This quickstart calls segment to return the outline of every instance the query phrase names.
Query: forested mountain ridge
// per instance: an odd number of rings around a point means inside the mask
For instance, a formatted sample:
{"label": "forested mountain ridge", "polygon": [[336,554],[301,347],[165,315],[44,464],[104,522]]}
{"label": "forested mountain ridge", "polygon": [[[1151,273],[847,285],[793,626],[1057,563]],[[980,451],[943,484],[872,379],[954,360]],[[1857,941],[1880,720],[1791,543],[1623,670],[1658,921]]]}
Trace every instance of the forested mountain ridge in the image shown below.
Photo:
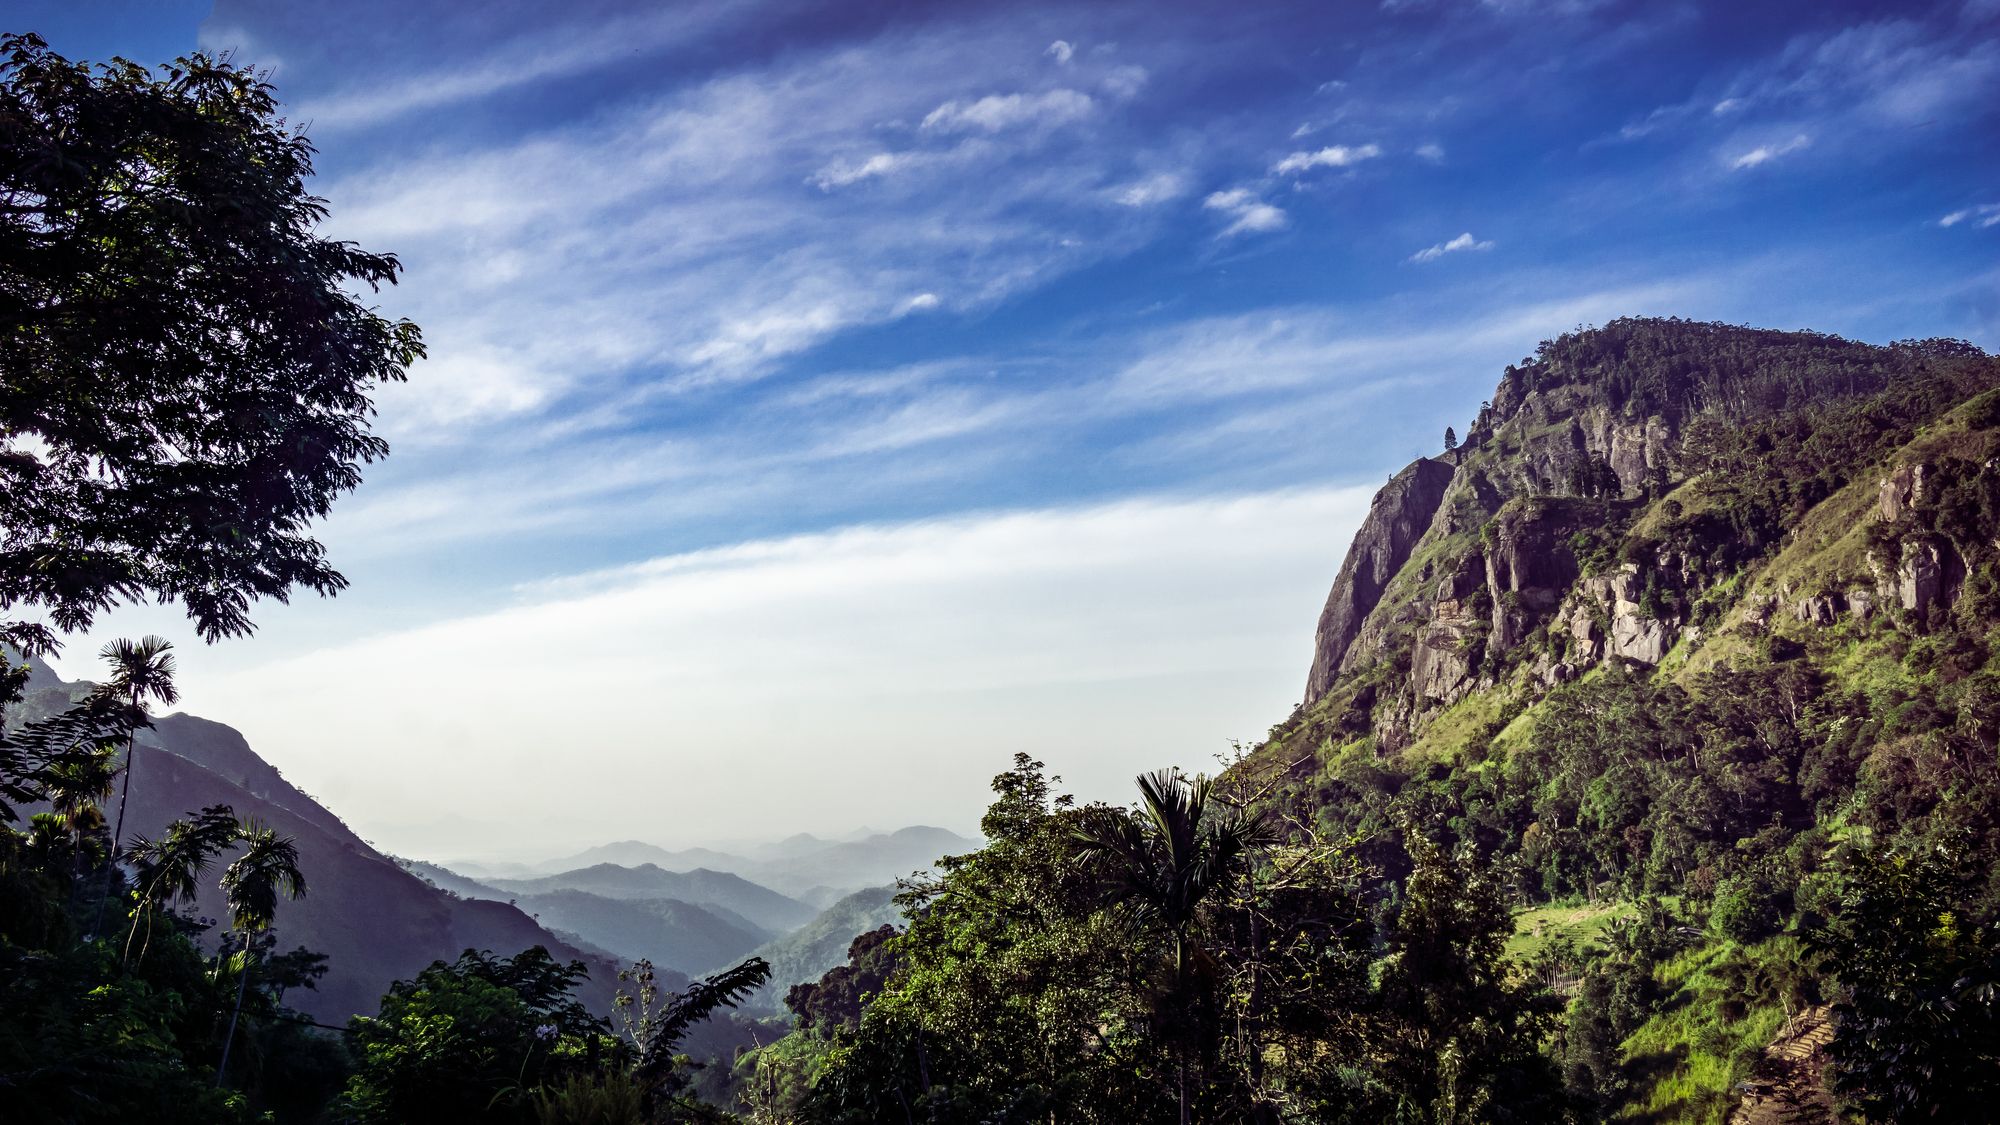
{"label": "forested mountain ridge", "polygon": [[[2000,718],[2000,362],[1953,340],[1872,346],[1831,337],[1665,320],[1624,320],[1550,341],[1506,374],[1457,447],[1407,467],[1377,494],[1321,614],[1305,702],[1226,775],[1225,783],[1267,814],[1329,838],[1350,838],[1393,886],[1408,867],[1407,832],[1417,829],[1506,878],[1525,914],[1512,951],[1542,958],[1540,972],[1566,985],[1567,1021],[1551,1047],[1574,1088],[1605,1117],[1721,1122],[1764,1044],[1792,1014],[1832,999],[1850,1106],[1864,1104],[1872,1026],[1852,998],[1867,988],[1800,944],[1839,923],[1849,870],[1891,856],[1946,855],[1956,870],[1927,901],[1974,934],[1992,932],[2000,798],[1994,751]],[[1956,988],[1996,970],[1985,953]]]}
{"label": "forested mountain ridge", "polygon": [[[1718,604],[1724,582],[1774,550],[1788,527],[1960,402],[1994,385],[1993,364],[1966,345],[1933,340],[1878,347],[1824,336],[1675,321],[1626,320],[1547,343],[1539,355],[1509,369],[1457,448],[1407,466],[1380,492],[1358,532],[1321,615],[1305,697],[1312,712],[1369,710],[1368,732],[1384,753],[1407,746],[1439,712],[1476,690],[1497,686],[1530,633],[1554,618],[1571,625],[1576,651],[1547,650],[1537,671],[1543,680],[1562,680],[1582,666],[1617,657],[1657,665],[1688,629],[1714,623],[1711,616],[1618,612],[1648,590]],[[1871,609],[1899,596],[1902,571],[1965,564],[1912,557],[1853,578]],[[1589,602],[1608,623],[1601,635],[1581,620]],[[1383,678],[1384,664],[1408,674],[1403,684]]]}

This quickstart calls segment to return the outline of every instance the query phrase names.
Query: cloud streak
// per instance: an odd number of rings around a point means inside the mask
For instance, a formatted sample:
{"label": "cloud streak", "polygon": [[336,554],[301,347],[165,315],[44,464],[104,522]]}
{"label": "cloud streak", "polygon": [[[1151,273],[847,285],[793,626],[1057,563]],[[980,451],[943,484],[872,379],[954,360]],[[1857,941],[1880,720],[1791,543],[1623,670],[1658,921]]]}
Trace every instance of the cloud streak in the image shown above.
{"label": "cloud streak", "polygon": [[1469,232],[1465,232],[1446,241],[1438,243],[1412,254],[1409,261],[1414,262],[1426,262],[1433,261],[1448,254],[1469,251],[1487,251],[1494,248],[1495,244],[1492,240],[1478,240]]}
{"label": "cloud streak", "polygon": [[1261,200],[1251,189],[1240,187],[1213,192],[1202,201],[1204,208],[1222,214],[1228,221],[1217,237],[1226,239],[1249,233],[1271,232],[1283,229],[1290,223],[1285,210]]}
{"label": "cloud streak", "polygon": [[1273,165],[1272,172],[1281,175],[1294,175],[1318,168],[1346,168],[1383,155],[1379,145],[1370,143],[1357,146],[1334,145],[1311,151],[1294,152]]}
{"label": "cloud streak", "polygon": [[1780,157],[1806,149],[1811,145],[1811,138],[1804,134],[1798,134],[1785,141],[1759,145],[1728,160],[1729,169],[1739,171],[1759,167]]}

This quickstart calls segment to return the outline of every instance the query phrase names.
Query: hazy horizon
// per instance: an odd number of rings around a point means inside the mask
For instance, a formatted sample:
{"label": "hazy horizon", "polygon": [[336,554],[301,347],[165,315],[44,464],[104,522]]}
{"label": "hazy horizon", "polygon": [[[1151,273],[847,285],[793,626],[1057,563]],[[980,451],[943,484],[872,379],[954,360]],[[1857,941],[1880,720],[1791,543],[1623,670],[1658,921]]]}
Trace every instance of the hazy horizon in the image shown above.
{"label": "hazy horizon", "polygon": [[338,505],[321,534],[351,590],[257,609],[258,636],[205,647],[173,609],[120,609],[53,661],[68,678],[92,677],[105,638],[156,631],[177,643],[185,710],[240,728],[259,753],[387,851],[427,859],[547,856],[624,838],[682,847],[770,824],[770,836],[932,823],[968,835],[1015,751],[1043,758],[1080,798],[1127,802],[1134,773],[1169,764],[1198,769],[1287,716],[1303,689],[1317,613],[1374,488],[1470,421],[1502,372],[1545,337],[1624,315],[1670,315],[1826,331],[1872,341],[1945,334],[2000,347],[2000,184],[1990,150],[2000,82],[2000,3],[1675,5],[1398,0],[1362,5],[1008,7],[722,3],[667,8],[592,0],[551,12],[518,4],[34,3],[7,17],[71,57],[161,63],[200,46],[264,68],[317,145],[330,234],[401,256],[408,272],[379,307],[422,324],[432,355],[377,403],[394,454]]}

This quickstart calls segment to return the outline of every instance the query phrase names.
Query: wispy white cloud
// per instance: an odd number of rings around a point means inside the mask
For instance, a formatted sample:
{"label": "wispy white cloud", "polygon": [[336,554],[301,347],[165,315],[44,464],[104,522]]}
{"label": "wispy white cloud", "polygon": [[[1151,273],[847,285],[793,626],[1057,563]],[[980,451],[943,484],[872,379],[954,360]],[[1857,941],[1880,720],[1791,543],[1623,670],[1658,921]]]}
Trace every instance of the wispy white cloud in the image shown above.
{"label": "wispy white cloud", "polygon": [[1267,309],[1241,315],[1202,318],[1159,331],[1143,340],[1136,356],[1118,370],[1104,393],[1113,401],[1154,408],[1167,403],[1204,402],[1281,393],[1280,408],[1303,390],[1348,388],[1362,382],[1389,380],[1407,383],[1453,363],[1498,366],[1528,342],[1553,335],[1581,323],[1599,323],[1620,315],[1662,314],[1688,304],[1696,294],[1724,289],[1729,284],[1720,278],[1702,277],[1613,286],[1561,296],[1506,303],[1452,318],[1450,331],[1435,332],[1433,315],[1387,306],[1345,314],[1324,308],[1297,307]]}
{"label": "wispy white cloud", "polygon": [[1072,89],[1056,89],[1037,94],[989,95],[970,102],[951,100],[938,106],[925,116],[921,126],[924,130],[945,133],[980,131],[991,133],[1027,125],[1049,128],[1079,120],[1091,114],[1097,105],[1089,95]]}
{"label": "wispy white cloud", "polygon": [[[477,56],[442,67],[358,80],[315,97],[297,108],[297,115],[319,130],[344,130],[387,123],[415,113],[471,101],[602,66],[607,58],[634,53],[652,53],[695,43],[748,13],[744,4],[674,5],[581,23],[563,23],[490,46]],[[221,51],[244,44],[248,34],[229,28],[214,28],[201,35],[204,47]],[[265,66],[278,61],[260,52],[254,56]]]}
{"label": "wispy white cloud", "polygon": [[1413,254],[1409,260],[1413,262],[1426,262],[1435,260],[1447,254],[1465,251],[1485,251],[1493,249],[1495,243],[1490,240],[1478,240],[1469,232],[1465,232],[1449,240],[1432,245]]}
{"label": "wispy white cloud", "polygon": [[[985,49],[978,36],[955,29],[944,39],[888,42],[785,57],[782,73],[750,69],[612,106],[590,117],[488,145],[440,143],[351,171],[321,189],[333,201],[333,233],[401,253],[410,271],[388,306],[425,324],[436,357],[461,357],[439,379],[385,398],[385,424],[402,448],[461,440],[467,425],[560,411],[573,431],[630,424],[634,402],[710,383],[747,380],[845,330],[910,314],[912,293],[948,294],[954,307],[975,308],[1132,245],[1159,221],[1149,206],[1185,191],[1181,172],[1133,176],[1135,169],[1185,160],[1151,153],[1144,141],[1103,144],[1120,127],[1114,104],[1073,89],[939,101],[940,92],[1002,82],[1011,65]],[[1098,81],[1122,68],[1074,57],[1077,78]],[[471,374],[473,356],[505,377],[489,383]],[[1043,166],[1024,170],[1015,159],[1031,151]],[[885,122],[928,120],[930,128],[886,127]]]}
{"label": "wispy white cloud", "polygon": [[1758,167],[1782,156],[1805,149],[1811,145],[1811,138],[1804,134],[1798,134],[1785,141],[1763,144],[1728,159],[1728,167],[1733,170],[1743,170]]}
{"label": "wispy white cloud", "polygon": [[1129,207],[1147,207],[1177,199],[1186,193],[1187,185],[1184,176],[1164,171],[1113,189],[1113,197],[1119,205]]}
{"label": "wispy white cloud", "polygon": [[[1917,136],[1911,127],[1979,114],[2000,95],[2000,40],[1991,35],[1969,35],[1934,21],[1890,18],[1798,34],[1775,51],[1682,102],[1661,106],[1620,128],[1618,138],[1626,141],[1658,134],[1690,134],[1699,140],[1721,124],[1768,134],[1782,130],[1823,143],[1830,149],[1881,160]],[[1753,167],[1789,150],[1782,142],[1756,141],[1724,164],[1731,169]],[[1747,165],[1734,161],[1754,157]]]}
{"label": "wispy white cloud", "polygon": [[808,181],[822,190],[827,191],[869,179],[889,175],[925,162],[930,159],[930,154],[911,152],[879,152],[857,161],[837,159],[813,174]]}
{"label": "wispy white cloud", "polygon": [[1345,168],[1381,156],[1382,150],[1377,144],[1370,143],[1357,146],[1334,145],[1314,151],[1301,151],[1292,153],[1273,165],[1272,171],[1278,174],[1295,174],[1321,167]]}
{"label": "wispy white cloud", "polygon": [[1948,213],[1938,220],[1938,226],[1948,228],[1970,221],[1975,226],[1982,229],[2000,225],[2000,202],[1973,206]]}
{"label": "wispy white cloud", "polygon": [[1418,146],[1414,151],[1414,155],[1427,162],[1434,164],[1442,164],[1447,154],[1441,145],[1434,143],[1425,143]]}
{"label": "wispy white cloud", "polygon": [[1213,192],[1202,201],[1204,208],[1222,213],[1230,220],[1219,236],[1226,238],[1246,233],[1276,231],[1288,225],[1288,217],[1285,211],[1260,199],[1249,189],[1240,187]]}
{"label": "wispy white cloud", "polygon": [[1044,53],[1054,58],[1058,64],[1067,65],[1071,60],[1075,51],[1074,45],[1065,40],[1058,39],[1051,43]]}
{"label": "wispy white cloud", "polygon": [[1135,97],[1143,90],[1151,76],[1145,67],[1129,64],[1111,68],[1099,82],[1103,90],[1114,99],[1129,100]]}

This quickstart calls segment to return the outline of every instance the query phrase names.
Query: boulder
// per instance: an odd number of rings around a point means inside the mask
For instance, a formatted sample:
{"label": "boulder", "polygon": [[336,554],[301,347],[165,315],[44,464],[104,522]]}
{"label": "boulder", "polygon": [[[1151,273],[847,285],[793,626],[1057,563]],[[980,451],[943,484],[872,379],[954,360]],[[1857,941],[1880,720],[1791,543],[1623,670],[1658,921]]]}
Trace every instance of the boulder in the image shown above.
{"label": "boulder", "polygon": [[1892,523],[1901,520],[1920,500],[1930,471],[1929,466],[1921,464],[1901,466],[1885,476],[1878,484],[1877,514],[1880,519]]}
{"label": "boulder", "polygon": [[1842,608],[1842,596],[1838,594],[1821,594],[1802,598],[1793,606],[1793,615],[1797,620],[1820,627],[1830,627],[1835,623]]}

